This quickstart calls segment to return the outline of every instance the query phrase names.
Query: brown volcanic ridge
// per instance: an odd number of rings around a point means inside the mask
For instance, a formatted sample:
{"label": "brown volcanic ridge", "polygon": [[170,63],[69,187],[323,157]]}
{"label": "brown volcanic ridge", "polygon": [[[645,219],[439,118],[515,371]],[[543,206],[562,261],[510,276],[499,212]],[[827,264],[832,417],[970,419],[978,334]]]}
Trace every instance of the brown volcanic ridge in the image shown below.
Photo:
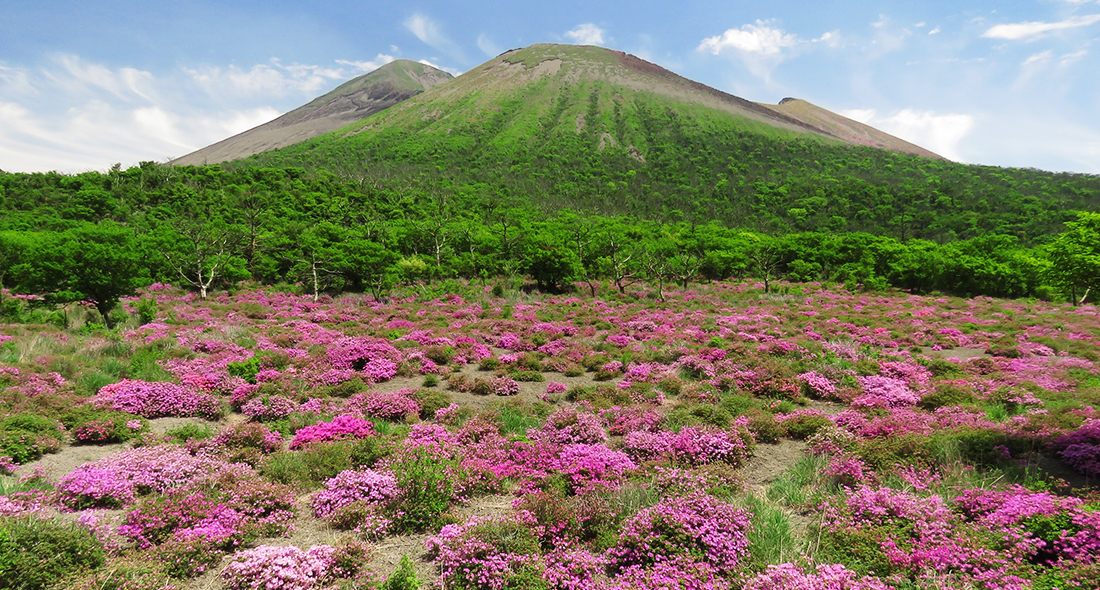
{"label": "brown volcanic ridge", "polygon": [[407,60],[396,60],[369,73],[346,82],[330,92],[269,122],[173,160],[172,165],[205,165],[245,158],[255,154],[295,144],[349,125],[406,100],[452,78],[450,74],[428,65]]}

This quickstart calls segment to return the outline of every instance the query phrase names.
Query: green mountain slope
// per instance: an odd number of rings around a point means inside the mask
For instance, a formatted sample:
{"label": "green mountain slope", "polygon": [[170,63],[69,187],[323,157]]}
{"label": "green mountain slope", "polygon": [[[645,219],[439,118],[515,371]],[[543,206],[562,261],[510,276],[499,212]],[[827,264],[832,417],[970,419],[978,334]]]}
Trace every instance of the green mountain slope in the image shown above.
{"label": "green mountain slope", "polygon": [[789,104],[767,105],[751,102],[679,76],[659,66],[624,53],[591,46],[542,44],[507,52],[396,108],[343,130],[342,135],[384,135],[386,131],[414,130],[419,134],[452,135],[457,131],[468,133],[488,126],[497,134],[490,142],[496,145],[543,140],[560,133],[594,137],[596,150],[618,144],[641,149],[636,112],[642,109],[669,109],[694,122],[724,131],[756,133],[786,139],[808,137],[831,143],[881,147],[888,150],[934,158],[939,157],[927,150],[822,109],[793,109]]}
{"label": "green mountain slope", "polygon": [[202,165],[234,160],[273,149],[295,144],[340,128],[388,108],[452,78],[450,74],[424,64],[407,60],[396,60],[369,73],[346,82],[330,92],[269,122],[174,160],[176,165]]}

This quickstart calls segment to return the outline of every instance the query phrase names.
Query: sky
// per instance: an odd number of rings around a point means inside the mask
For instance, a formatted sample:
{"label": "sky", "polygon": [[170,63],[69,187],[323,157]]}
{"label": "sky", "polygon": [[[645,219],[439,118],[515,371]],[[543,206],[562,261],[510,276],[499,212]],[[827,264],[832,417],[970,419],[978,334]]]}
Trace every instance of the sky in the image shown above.
{"label": "sky", "polygon": [[399,58],[423,61],[458,75],[508,49],[543,42],[599,45],[637,55],[686,77],[756,102],[775,103],[785,97],[800,98],[866,123],[960,162],[1100,174],[1100,0],[956,1],[692,1],[686,8],[665,0],[474,3],[412,0],[398,3],[328,0],[312,2],[264,1],[0,0],[0,169],[8,172],[105,170],[117,163],[125,168],[143,161],[166,161],[271,120],[350,79]]}

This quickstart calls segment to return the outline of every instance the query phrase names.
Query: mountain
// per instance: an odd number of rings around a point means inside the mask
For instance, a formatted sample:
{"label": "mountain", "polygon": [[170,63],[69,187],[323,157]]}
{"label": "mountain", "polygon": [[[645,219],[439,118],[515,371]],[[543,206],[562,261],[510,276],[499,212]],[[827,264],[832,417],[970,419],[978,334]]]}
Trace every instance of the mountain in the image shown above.
{"label": "mountain", "polygon": [[172,163],[179,165],[196,165],[211,164],[243,158],[259,153],[294,144],[336,130],[388,108],[452,78],[450,74],[428,65],[407,60],[396,60],[369,73],[346,82],[330,92],[269,122],[176,159]]}
{"label": "mountain", "polygon": [[816,139],[828,144],[871,147],[936,159],[940,157],[923,148],[801,100],[786,99],[777,105],[756,103],[695,82],[633,55],[600,47],[540,44],[504,53],[383,113],[367,118],[310,145],[311,161],[331,147],[376,143],[370,137],[394,139],[391,134],[414,130],[417,136],[449,136],[461,129],[464,136],[478,135],[478,146],[538,142],[563,133],[588,136],[599,151],[611,145],[633,146],[639,157],[645,159],[644,125],[637,120],[653,113],[676,112],[679,118],[698,128],[754,133],[784,139]]}

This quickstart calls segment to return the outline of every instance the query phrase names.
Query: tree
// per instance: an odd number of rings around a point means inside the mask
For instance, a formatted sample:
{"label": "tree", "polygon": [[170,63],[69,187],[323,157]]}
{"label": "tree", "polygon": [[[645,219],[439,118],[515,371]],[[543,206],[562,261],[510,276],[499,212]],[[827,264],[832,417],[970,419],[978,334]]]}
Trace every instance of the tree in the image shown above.
{"label": "tree", "polygon": [[13,274],[15,269],[30,260],[30,255],[34,241],[33,235],[22,232],[0,231],[0,301],[4,300],[5,278]]}
{"label": "tree", "polygon": [[543,291],[559,291],[564,287],[572,283],[582,272],[582,266],[580,260],[575,252],[568,248],[557,244],[543,243],[535,243],[530,246],[529,252],[524,260],[524,269],[536,282],[539,289]]}
{"label": "tree", "polygon": [[219,280],[235,281],[247,277],[246,261],[235,254],[241,237],[235,228],[219,220],[176,218],[175,223],[160,225],[153,237],[172,274],[178,276],[187,284],[198,289],[201,299],[205,300],[211,287]]}
{"label": "tree", "polygon": [[59,302],[87,301],[95,306],[108,328],[114,328],[110,313],[121,297],[134,294],[139,287],[148,280],[137,243],[131,230],[111,222],[96,224],[85,224],[58,234],[44,234],[42,243],[35,249],[33,258],[24,265],[27,271],[21,286],[26,290],[46,294],[48,300]]}
{"label": "tree", "polygon": [[[1048,276],[1055,285],[1069,292],[1075,305],[1083,303],[1092,289],[1100,287],[1100,213],[1079,212],[1076,221],[1066,222],[1067,231],[1059,234],[1050,246],[1050,255],[1051,265]],[[1078,301],[1077,293],[1083,293]]]}
{"label": "tree", "polygon": [[395,266],[400,258],[399,254],[363,237],[350,236],[337,246],[341,254],[341,272],[352,284],[364,287],[372,293],[376,300],[381,300],[397,280],[397,270]]}

